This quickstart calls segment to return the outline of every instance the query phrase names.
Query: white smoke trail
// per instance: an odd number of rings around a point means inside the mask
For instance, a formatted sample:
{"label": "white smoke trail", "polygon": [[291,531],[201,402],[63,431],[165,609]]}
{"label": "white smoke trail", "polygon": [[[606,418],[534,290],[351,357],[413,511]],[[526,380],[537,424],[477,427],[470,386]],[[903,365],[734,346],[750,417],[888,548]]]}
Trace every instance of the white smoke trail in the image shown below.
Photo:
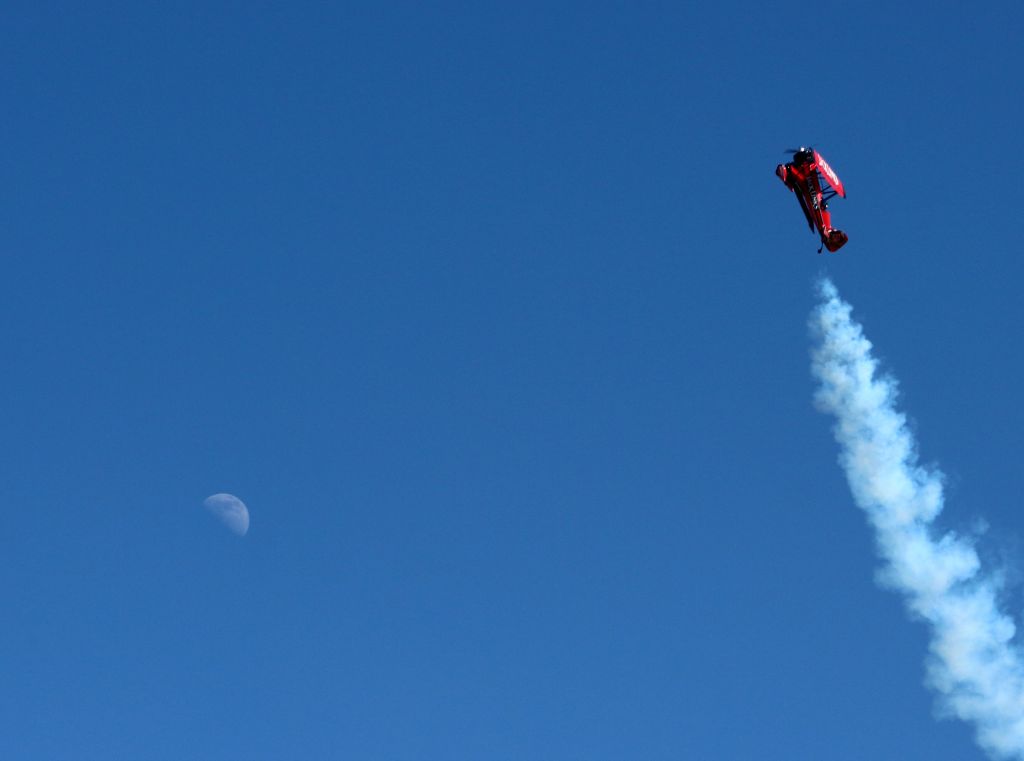
{"label": "white smoke trail", "polygon": [[1014,643],[1015,625],[999,608],[1000,580],[982,575],[979,558],[970,540],[953,534],[937,535],[931,525],[943,508],[943,474],[919,466],[915,441],[903,415],[895,409],[896,381],[877,375],[877,363],[860,325],[851,319],[851,306],[840,299],[833,283],[824,280],[818,285],[822,301],[812,314],[811,325],[816,341],[811,368],[820,385],[815,398],[820,409],[835,416],[834,434],[841,448],[840,459],[857,505],[865,511],[876,532],[877,546],[885,564],[881,577],[884,583],[904,593],[910,612],[930,624],[931,638],[926,681],[941,694],[945,710],[975,725],[977,741],[992,757],[1024,760],[1024,661],[1019,647]]}

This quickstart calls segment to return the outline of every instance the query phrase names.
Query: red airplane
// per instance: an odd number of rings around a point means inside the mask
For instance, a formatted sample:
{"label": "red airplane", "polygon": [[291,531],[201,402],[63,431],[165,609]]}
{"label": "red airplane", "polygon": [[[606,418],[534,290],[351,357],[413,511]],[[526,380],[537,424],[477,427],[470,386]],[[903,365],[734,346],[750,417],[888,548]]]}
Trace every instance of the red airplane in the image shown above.
{"label": "red airplane", "polygon": [[832,227],[827,202],[836,195],[846,198],[846,193],[836,173],[817,151],[809,147],[801,147],[793,152],[793,161],[777,165],[776,174],[796,196],[812,232],[817,229],[824,248],[836,253],[848,240],[848,236],[842,231]]}

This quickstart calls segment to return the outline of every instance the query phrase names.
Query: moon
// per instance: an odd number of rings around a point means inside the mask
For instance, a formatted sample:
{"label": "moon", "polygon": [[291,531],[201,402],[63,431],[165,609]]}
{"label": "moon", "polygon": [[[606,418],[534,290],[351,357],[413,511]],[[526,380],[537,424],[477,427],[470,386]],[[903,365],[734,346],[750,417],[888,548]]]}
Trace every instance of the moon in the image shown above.
{"label": "moon", "polygon": [[238,498],[231,494],[225,493],[219,493],[207,497],[203,503],[204,507],[217,518],[231,531],[239,536],[243,536],[247,533],[249,526],[249,513],[245,504]]}

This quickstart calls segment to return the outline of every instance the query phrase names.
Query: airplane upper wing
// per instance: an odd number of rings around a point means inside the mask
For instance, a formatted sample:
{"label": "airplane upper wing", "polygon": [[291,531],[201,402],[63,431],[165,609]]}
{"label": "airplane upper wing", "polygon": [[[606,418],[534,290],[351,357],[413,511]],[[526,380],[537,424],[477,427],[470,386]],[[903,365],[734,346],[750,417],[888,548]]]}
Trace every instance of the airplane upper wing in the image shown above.
{"label": "airplane upper wing", "polygon": [[832,168],[819,153],[815,149],[814,155],[817,166],[821,171],[825,178],[831,186],[841,197],[845,198],[846,194],[845,190],[838,176]]}

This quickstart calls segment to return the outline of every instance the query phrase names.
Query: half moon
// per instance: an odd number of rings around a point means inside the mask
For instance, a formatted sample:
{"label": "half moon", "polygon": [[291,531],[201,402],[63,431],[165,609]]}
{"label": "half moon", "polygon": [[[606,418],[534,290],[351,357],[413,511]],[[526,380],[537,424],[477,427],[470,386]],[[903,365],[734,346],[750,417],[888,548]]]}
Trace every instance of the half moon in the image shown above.
{"label": "half moon", "polygon": [[203,501],[204,507],[216,517],[230,530],[238,536],[245,536],[249,527],[249,513],[245,504],[235,496],[227,493],[218,493],[208,497]]}

